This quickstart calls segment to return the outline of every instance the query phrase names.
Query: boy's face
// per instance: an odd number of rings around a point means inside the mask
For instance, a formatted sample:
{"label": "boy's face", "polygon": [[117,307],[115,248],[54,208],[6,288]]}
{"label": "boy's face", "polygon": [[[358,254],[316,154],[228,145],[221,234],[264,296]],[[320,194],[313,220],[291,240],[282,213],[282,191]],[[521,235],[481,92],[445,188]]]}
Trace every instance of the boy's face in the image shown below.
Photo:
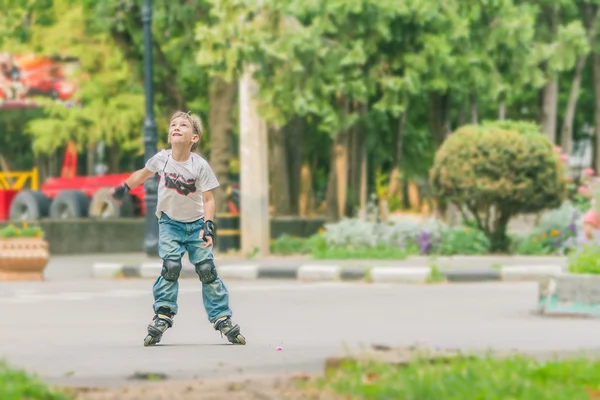
{"label": "boy's face", "polygon": [[198,142],[199,136],[194,133],[193,127],[191,123],[187,118],[183,117],[177,117],[171,121],[169,132],[168,142],[174,145],[186,145],[190,147],[194,143]]}

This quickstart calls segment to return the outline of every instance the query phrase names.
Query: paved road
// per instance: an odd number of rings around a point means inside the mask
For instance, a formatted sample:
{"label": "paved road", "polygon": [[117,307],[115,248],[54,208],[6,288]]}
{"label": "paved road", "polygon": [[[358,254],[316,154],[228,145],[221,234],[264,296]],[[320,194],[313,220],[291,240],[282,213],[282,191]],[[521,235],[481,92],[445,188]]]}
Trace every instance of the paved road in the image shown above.
{"label": "paved road", "polygon": [[[296,282],[262,281],[229,283],[235,320],[239,322],[248,341],[248,346],[231,346],[207,323],[201,303],[200,283],[194,279],[181,280],[180,310],[175,327],[166,333],[160,346],[146,349],[141,345],[151,316],[151,280],[80,280],[67,282],[19,283],[0,282],[0,306],[4,312],[0,340],[0,358],[6,357],[9,363],[38,373],[50,382],[73,385],[119,385],[136,372],[163,373],[172,378],[238,377],[242,374],[320,372],[324,357],[341,353],[347,345],[352,348],[370,344],[407,345],[424,339],[435,346],[515,348],[543,350],[591,347],[600,348],[599,320],[545,319],[530,314],[536,299],[536,284],[460,284],[433,286],[378,285],[343,283],[301,284]],[[284,351],[276,351],[276,346],[282,346]]]}

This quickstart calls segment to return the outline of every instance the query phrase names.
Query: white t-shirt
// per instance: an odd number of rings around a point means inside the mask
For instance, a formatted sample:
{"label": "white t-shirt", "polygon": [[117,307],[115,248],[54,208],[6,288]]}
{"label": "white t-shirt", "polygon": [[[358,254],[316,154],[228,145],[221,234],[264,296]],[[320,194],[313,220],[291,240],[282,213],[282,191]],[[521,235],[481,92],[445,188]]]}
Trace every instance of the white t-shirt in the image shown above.
{"label": "white t-shirt", "polygon": [[196,221],[204,217],[204,209],[202,193],[218,187],[219,183],[214,173],[206,160],[196,153],[192,153],[189,159],[184,162],[176,162],[171,156],[171,150],[162,150],[150,159],[145,166],[148,170],[159,173],[158,196],[156,214],[159,219],[163,211],[171,219],[182,222],[191,222]]}

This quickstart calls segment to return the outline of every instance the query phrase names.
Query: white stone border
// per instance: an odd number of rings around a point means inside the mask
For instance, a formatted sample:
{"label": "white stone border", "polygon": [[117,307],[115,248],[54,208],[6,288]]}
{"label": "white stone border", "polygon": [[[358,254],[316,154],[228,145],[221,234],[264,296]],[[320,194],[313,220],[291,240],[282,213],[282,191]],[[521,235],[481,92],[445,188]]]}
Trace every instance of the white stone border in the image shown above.
{"label": "white stone border", "polygon": [[318,265],[313,264],[309,265],[304,265],[300,266],[297,270],[297,280],[305,282],[324,281],[336,281],[341,279],[342,267],[337,265]]}
{"label": "white stone border", "polygon": [[93,269],[92,273],[94,278],[115,278],[119,273],[123,272],[124,264],[120,263],[93,263]]}
{"label": "white stone border", "polygon": [[431,272],[431,267],[373,267],[370,272],[371,281],[374,283],[424,283]]}
{"label": "white stone border", "polygon": [[222,266],[218,266],[216,267],[218,275],[225,280],[229,279],[234,280],[257,280],[259,271],[259,266],[255,265],[224,265]]}
{"label": "white stone border", "polygon": [[536,266],[530,265],[522,265],[518,266],[502,266],[500,273],[502,281],[536,281],[543,277],[561,275],[564,271],[563,267],[558,265],[540,265]]}

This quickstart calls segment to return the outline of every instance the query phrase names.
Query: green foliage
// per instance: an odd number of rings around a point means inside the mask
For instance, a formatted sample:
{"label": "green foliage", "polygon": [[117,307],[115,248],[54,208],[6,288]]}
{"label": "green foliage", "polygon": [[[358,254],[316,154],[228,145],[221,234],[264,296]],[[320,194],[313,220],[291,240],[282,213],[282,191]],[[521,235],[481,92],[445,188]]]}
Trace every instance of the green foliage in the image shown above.
{"label": "green foliage", "polygon": [[34,162],[34,157],[31,151],[32,144],[29,136],[25,134],[29,122],[37,118],[43,118],[45,114],[44,110],[36,108],[25,108],[23,109],[17,109],[4,112],[0,111],[0,154],[5,157],[10,169],[14,171],[23,171],[30,170]]}
{"label": "green foliage", "polygon": [[309,240],[305,238],[301,238],[293,236],[286,234],[284,234],[271,242],[271,247],[270,251],[273,253],[282,255],[309,254],[311,250],[309,244]]}
{"label": "green foliage", "polygon": [[51,3],[53,7],[37,11],[44,22],[32,24],[26,41],[7,41],[5,45],[8,51],[27,53],[34,49],[45,55],[61,54],[78,59],[79,70],[72,78],[79,88],[78,97],[82,107],[67,107],[52,100],[46,99],[39,99],[47,114],[42,117],[31,120],[27,125],[25,131],[33,137],[33,148],[36,152],[50,154],[61,148],[71,140],[84,150],[88,144],[95,144],[102,140],[109,146],[116,142],[124,152],[142,148],[142,143],[140,134],[143,118],[143,93],[139,84],[132,76],[132,71],[116,45],[106,33],[90,30],[83,7],[68,0],[58,0]]}
{"label": "green foliage", "polygon": [[329,247],[325,248],[319,247],[313,248],[312,255],[315,259],[319,259],[342,260],[346,259],[379,260],[404,260],[409,256],[418,254],[418,248],[413,245],[405,248],[398,248],[384,246],[372,247]]}
{"label": "green foliage", "polygon": [[584,358],[568,360],[552,360],[541,362],[526,356],[515,356],[499,359],[489,357],[481,358],[471,358],[465,355],[449,361],[432,363],[426,360],[417,359],[407,366],[397,366],[381,363],[345,363],[339,371],[316,384],[320,387],[328,387],[341,394],[358,399],[425,399],[448,400],[478,399],[495,400],[513,399],[526,400],[553,400],[557,399],[584,400],[591,398],[598,389],[599,362]]}
{"label": "green foliage", "polygon": [[581,274],[600,274],[600,245],[595,242],[582,244],[569,258],[569,262],[567,268],[570,273]]}
{"label": "green foliage", "polygon": [[[387,174],[397,162],[406,178],[426,177],[439,141],[433,141],[431,125],[455,127],[463,124],[471,107],[482,118],[496,118],[500,105],[506,106],[506,114],[516,119],[539,118],[538,91],[554,74],[561,74],[560,110],[578,58],[590,51],[579,5],[570,1],[460,0],[433,1],[355,0],[321,2],[313,1],[194,0],[180,2],[152,1],[153,31],[153,78],[158,129],[163,144],[166,119],[175,108],[198,112],[205,121],[210,117],[208,99],[209,80],[216,75],[236,82],[246,66],[256,66],[253,75],[260,87],[261,112],[268,122],[281,127],[299,118],[305,125],[303,136],[304,160],[314,165],[317,189],[322,191],[329,167],[331,137],[353,128],[364,134],[371,174],[380,168]],[[6,153],[30,151],[30,139],[36,152],[51,153],[73,140],[82,148],[101,140],[118,148],[122,159],[142,149],[143,98],[143,27],[139,0],[32,0],[28,1],[0,0],[0,44],[3,50],[70,55],[81,60],[80,92],[83,108],[63,108],[46,102],[43,112],[22,117],[29,122],[26,127],[3,123],[0,112],[0,148]],[[575,131],[593,116],[592,63],[587,64],[575,124]],[[398,155],[394,154],[401,114],[407,114]],[[549,17],[555,9],[559,16],[556,29],[552,29]],[[431,94],[445,98],[440,110],[432,101]],[[16,166],[33,164],[32,156]]]}
{"label": "green foliage", "polygon": [[44,238],[44,232],[42,228],[38,226],[33,226],[23,223],[20,227],[10,224],[0,229],[0,238]]}
{"label": "green foliage", "polygon": [[435,254],[444,255],[474,255],[487,254],[490,249],[490,241],[483,231],[478,229],[469,227],[458,227],[445,231],[442,235],[440,244],[434,249]]}
{"label": "green foliage", "polygon": [[530,235],[530,236],[522,238],[523,237],[514,237],[511,242],[513,243],[514,250],[512,251],[516,254],[523,255],[548,255],[554,253],[556,253],[559,249],[552,245],[552,240],[548,240],[547,236]]}
{"label": "green foliage", "polygon": [[[565,198],[567,185],[561,162],[547,138],[540,133],[536,125],[524,122],[503,121],[464,126],[449,136],[435,156],[434,164],[430,174],[431,183],[436,196],[439,200],[452,203],[463,209],[467,209],[474,217],[479,228],[490,238],[492,250],[506,251],[508,247],[506,227],[512,216],[522,213],[532,213],[560,206]],[[493,219],[491,213],[492,206],[495,212]]]}
{"label": "green foliage", "polygon": [[38,400],[70,400],[68,396],[51,389],[37,378],[29,376],[26,372],[9,368],[5,363],[0,362],[0,398],[4,400],[17,400],[21,399]]}
{"label": "green foliage", "polygon": [[376,245],[375,247],[355,245],[329,245],[325,235],[321,233],[317,233],[309,238],[300,238],[287,235],[283,235],[271,243],[271,250],[274,254],[287,255],[310,255],[316,259],[405,259],[407,256],[418,253],[418,248],[413,244],[404,248],[396,247],[390,247],[383,244]]}
{"label": "green foliage", "polygon": [[[489,240],[484,233],[476,228],[468,227],[447,228],[438,226],[434,221],[424,224],[407,222],[403,223],[384,224],[353,220],[346,220],[333,224],[327,224],[325,230],[308,238],[296,238],[285,234],[272,242],[271,251],[277,254],[309,254],[318,259],[403,259],[412,255],[456,255],[460,254],[471,255],[488,253],[490,246]],[[361,231],[361,236],[355,233]]]}
{"label": "green foliage", "polygon": [[434,264],[430,266],[430,272],[428,276],[426,278],[426,282],[431,284],[438,283],[446,282],[446,277],[441,271],[438,265]]}
{"label": "green foliage", "polygon": [[578,232],[578,228],[581,224],[580,220],[581,214],[576,205],[569,201],[565,201],[559,208],[550,210],[544,213],[530,235],[526,237],[513,237],[512,243],[515,254],[532,255],[561,254],[570,243],[575,240]]}

